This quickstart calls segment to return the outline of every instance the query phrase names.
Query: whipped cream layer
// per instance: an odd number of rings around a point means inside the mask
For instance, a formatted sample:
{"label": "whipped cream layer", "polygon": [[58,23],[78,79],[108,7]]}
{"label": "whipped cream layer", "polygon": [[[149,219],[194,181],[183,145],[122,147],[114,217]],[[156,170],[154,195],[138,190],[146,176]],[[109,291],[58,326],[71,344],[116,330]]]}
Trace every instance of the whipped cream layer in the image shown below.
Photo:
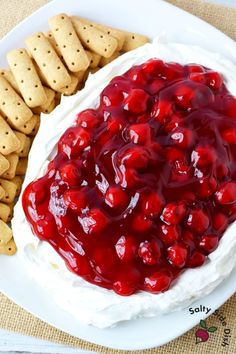
{"label": "whipped cream layer", "polygon": [[[167,291],[156,295],[145,292],[140,292],[127,297],[122,297],[111,291],[89,283],[69,271],[66,267],[63,260],[47,242],[40,241],[32,232],[23,211],[20,198],[16,206],[12,223],[13,231],[19,255],[27,265],[27,268],[34,278],[55,300],[61,307],[83,322],[102,328],[111,326],[121,321],[133,319],[140,317],[149,317],[168,312],[182,309],[188,306],[194,301],[208,294],[230,274],[236,263],[236,223],[232,224],[225,232],[216,250],[208,256],[207,262],[201,267],[187,270],[179,277],[174,285]],[[236,96],[236,66],[218,54],[209,52],[198,47],[174,43],[159,43],[156,39],[153,44],[148,44],[134,51],[125,54],[88,78],[84,89],[72,97],[63,97],[61,104],[49,115],[43,115],[39,132],[33,144],[30,154],[28,167],[23,189],[33,180],[42,176],[46,169],[48,162],[55,157],[57,142],[67,128],[73,124],[77,113],[85,109],[97,107],[100,93],[113,77],[124,73],[133,65],[140,64],[151,58],[159,58],[165,61],[177,62],[181,64],[194,63],[200,64],[213,69],[223,74],[227,87],[232,94]]]}

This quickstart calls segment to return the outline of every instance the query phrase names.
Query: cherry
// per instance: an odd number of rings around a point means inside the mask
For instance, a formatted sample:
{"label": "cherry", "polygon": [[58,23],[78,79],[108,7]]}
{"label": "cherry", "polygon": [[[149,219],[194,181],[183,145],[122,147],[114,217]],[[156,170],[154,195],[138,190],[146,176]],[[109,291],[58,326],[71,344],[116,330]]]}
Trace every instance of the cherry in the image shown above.
{"label": "cherry", "polygon": [[199,244],[200,248],[207,252],[207,254],[210,253],[216,249],[218,245],[219,241],[218,237],[215,235],[203,235],[200,240]]}
{"label": "cherry", "polygon": [[193,133],[190,129],[182,128],[179,128],[175,129],[171,136],[171,138],[175,144],[179,147],[183,149],[189,148],[193,143]]}
{"label": "cherry", "polygon": [[75,186],[79,184],[81,179],[81,175],[80,166],[74,163],[69,162],[65,164],[59,169],[60,176],[63,181],[67,183],[71,186]]}
{"label": "cherry", "polygon": [[128,196],[122,188],[118,186],[113,186],[109,187],[105,195],[105,203],[111,208],[116,209],[120,209],[118,210],[124,209],[128,206],[129,200]]}
{"label": "cherry", "polygon": [[150,265],[154,265],[158,263],[160,258],[161,254],[160,248],[156,240],[152,239],[154,240],[149,241],[145,241],[141,243],[138,250],[138,254],[139,256],[142,260],[144,264]]}
{"label": "cherry", "polygon": [[225,230],[228,225],[228,219],[224,214],[220,212],[213,215],[213,226],[216,231],[221,232],[225,231]]}
{"label": "cherry", "polygon": [[91,234],[100,232],[104,230],[107,226],[109,222],[109,221],[105,214],[99,209],[95,208],[96,209],[91,209],[87,214],[86,216],[79,217],[79,221],[82,227],[85,234]]}
{"label": "cherry", "polygon": [[203,211],[200,209],[192,209],[188,216],[187,223],[187,224],[190,228],[192,230],[197,233],[202,233],[206,231],[209,226],[209,218],[207,214]]}
{"label": "cherry", "polygon": [[122,261],[127,262],[131,261],[136,258],[138,246],[134,236],[128,235],[126,236],[121,236],[118,240],[115,246],[116,252],[118,256]]}
{"label": "cherry", "polygon": [[222,137],[224,141],[225,141],[229,144],[236,144],[236,129],[229,128],[229,129],[224,130],[221,134]]}
{"label": "cherry", "polygon": [[131,125],[129,129],[129,133],[130,139],[133,143],[138,144],[145,144],[151,141],[151,130],[149,124],[134,124],[136,125]]}
{"label": "cherry", "polygon": [[162,241],[165,245],[173,244],[174,243],[178,240],[180,236],[180,232],[178,227],[175,225],[167,225],[163,224],[162,226],[161,224],[161,228],[159,236]]}
{"label": "cherry", "polygon": [[145,149],[146,148],[139,147],[138,145],[127,150],[123,156],[122,160],[122,164],[123,164],[129,168],[143,168],[147,167],[148,161],[148,155]]}
{"label": "cherry", "polygon": [[207,198],[211,196],[216,190],[217,186],[217,182],[216,182],[215,178],[211,177],[213,178],[207,178],[199,180],[199,182],[198,195],[202,198]]}
{"label": "cherry", "polygon": [[132,227],[134,231],[141,232],[145,232],[149,231],[152,226],[152,221],[145,216],[145,215],[141,213],[137,213],[133,218]]}
{"label": "cherry", "polygon": [[205,255],[202,253],[198,251],[194,250],[187,263],[188,267],[192,268],[199,267],[204,264],[204,263],[206,259]]}
{"label": "cherry", "polygon": [[77,115],[77,119],[76,120],[77,124],[84,128],[92,129],[96,127],[99,123],[99,117],[98,119],[96,110],[92,109],[88,109],[84,111],[83,111]]}
{"label": "cherry", "polygon": [[133,268],[129,270],[120,274],[119,275],[117,280],[113,283],[113,287],[114,291],[120,295],[125,296],[131,295],[135,292],[139,285],[140,279],[140,273],[135,269]]}
{"label": "cherry", "polygon": [[187,248],[184,246],[180,244],[176,244],[171,246],[167,249],[167,258],[169,262],[173,267],[182,268],[184,267],[187,260],[188,252]]}
{"label": "cherry", "polygon": [[129,111],[133,113],[142,113],[146,111],[149,96],[144,90],[140,89],[132,89],[129,93],[124,102],[124,109]]}
{"label": "cherry", "polygon": [[215,194],[215,198],[218,204],[223,205],[228,204],[232,204],[236,202],[236,182],[227,182],[223,184],[222,184],[216,192]]}
{"label": "cherry", "polygon": [[186,207],[184,203],[168,203],[163,210],[161,217],[161,218],[164,222],[168,224],[175,225],[179,223],[184,217],[186,212]]}
{"label": "cherry", "polygon": [[70,209],[77,212],[80,211],[85,208],[87,204],[84,193],[80,190],[76,190],[74,189],[72,190],[67,190],[63,195],[63,199],[66,206]]}
{"label": "cherry", "polygon": [[163,199],[158,193],[152,192],[151,193],[143,197],[142,204],[142,209],[145,215],[151,218],[155,217],[159,215],[163,206]]}
{"label": "cherry", "polygon": [[164,271],[158,271],[149,276],[145,277],[144,282],[144,290],[148,291],[155,294],[158,293],[163,292],[169,289],[171,282],[171,277],[169,273]]}
{"label": "cherry", "polygon": [[216,154],[215,150],[212,147],[208,146],[199,146],[193,150],[191,157],[192,162],[194,167],[196,166],[201,167],[203,167],[211,165],[215,162],[217,157]]}

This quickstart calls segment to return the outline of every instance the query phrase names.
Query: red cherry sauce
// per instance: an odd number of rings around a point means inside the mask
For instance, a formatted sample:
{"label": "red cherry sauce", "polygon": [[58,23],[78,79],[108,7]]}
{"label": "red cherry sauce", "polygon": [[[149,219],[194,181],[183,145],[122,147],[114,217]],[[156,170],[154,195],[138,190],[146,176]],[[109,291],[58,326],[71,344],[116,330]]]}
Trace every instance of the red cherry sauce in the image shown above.
{"label": "red cherry sauce", "polygon": [[23,194],[23,208],[34,233],[41,240],[48,242],[60,254],[69,269],[89,282],[114,291],[121,295],[130,295],[139,290],[157,293],[166,291],[180,274],[186,269],[200,266],[206,261],[208,254],[215,250],[221,237],[228,225],[235,220],[236,212],[236,100],[228,91],[220,74],[199,65],[191,64],[183,66],[176,63],[165,63],[161,60],[154,59],[133,67],[123,75],[113,78],[100,95],[100,106],[96,109],[88,109],[78,114],[72,127],[68,128],[59,140],[57,154],[49,164],[46,174],[28,186]]}

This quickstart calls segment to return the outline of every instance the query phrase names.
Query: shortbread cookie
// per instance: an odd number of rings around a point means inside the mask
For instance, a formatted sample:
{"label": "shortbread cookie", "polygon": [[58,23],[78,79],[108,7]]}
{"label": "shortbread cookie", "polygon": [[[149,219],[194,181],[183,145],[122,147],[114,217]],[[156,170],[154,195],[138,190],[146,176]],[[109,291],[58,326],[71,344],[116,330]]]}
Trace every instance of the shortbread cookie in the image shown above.
{"label": "shortbread cookie", "polygon": [[55,97],[55,91],[49,88],[45,87],[45,91],[46,93],[47,99],[44,104],[38,107],[36,107],[32,109],[35,114],[40,114],[41,112],[45,113],[45,111],[49,108],[53,101]]}
{"label": "shortbread cookie", "polygon": [[90,52],[92,56],[90,63],[90,67],[93,68],[97,68],[99,65],[101,59],[101,55],[98,54],[93,52]]}
{"label": "shortbread cookie", "polygon": [[8,223],[8,218],[10,214],[10,209],[9,205],[2,203],[0,203],[0,220],[1,220],[6,223],[7,221]]}
{"label": "shortbread cookie", "polygon": [[45,76],[48,83],[52,89],[57,90],[68,85],[71,81],[70,75],[61,60],[58,56],[53,47],[43,33],[37,32],[26,39],[26,43],[34,59],[35,60],[44,76]]}
{"label": "shortbread cookie", "polygon": [[109,58],[102,57],[99,63],[99,66],[102,67],[108,64],[114,60],[118,57],[119,57],[120,53],[118,52],[116,52]]}
{"label": "shortbread cookie", "polygon": [[7,157],[4,157],[0,152],[0,176],[6,171],[9,169],[10,165],[10,164],[6,158]]}
{"label": "shortbread cookie", "polygon": [[19,149],[20,145],[20,142],[15,134],[11,128],[3,118],[3,117],[0,116],[0,153],[4,155],[8,155],[13,152]]}
{"label": "shortbread cookie", "polygon": [[31,132],[30,134],[29,132],[30,137],[33,138],[37,133],[39,129],[40,125],[40,116],[38,115],[33,116],[36,118],[36,123],[34,127]]}
{"label": "shortbread cookie", "polygon": [[19,195],[21,191],[21,189],[23,182],[23,180],[21,176],[16,176],[11,180],[14,184],[15,182],[16,188],[17,186],[16,192],[16,196],[20,196]]}
{"label": "shortbread cookie", "polygon": [[45,103],[46,99],[46,94],[43,87],[39,77],[31,59],[25,49],[21,48],[22,49],[13,50],[7,54],[7,59],[12,72],[26,104],[30,107],[34,107],[39,106]]}
{"label": "shortbread cookie", "polygon": [[15,254],[17,250],[16,244],[15,243],[13,239],[13,238],[6,244],[0,245],[0,254],[2,254],[10,256]]}
{"label": "shortbread cookie", "polygon": [[150,42],[150,40],[147,36],[135,33],[129,32],[124,32],[125,34],[125,40],[124,44],[122,48],[122,51],[127,52],[135,49],[149,42]]}
{"label": "shortbread cookie", "polygon": [[27,157],[29,153],[31,145],[31,139],[27,136],[25,140],[24,144],[18,155],[20,157]]}
{"label": "shortbread cookie", "polygon": [[27,135],[32,133],[33,130],[36,125],[38,120],[38,116],[37,115],[33,115],[33,116],[28,122],[21,126],[17,127],[17,130]]}
{"label": "shortbread cookie", "polygon": [[16,80],[15,80],[14,76],[10,70],[4,69],[0,69],[0,73],[9,83],[14,89],[17,93],[21,95],[21,93],[18,85],[17,84]]}
{"label": "shortbread cookie", "polygon": [[19,161],[16,168],[16,175],[20,175],[19,176],[25,175],[27,168],[28,162],[28,158],[26,157],[22,157],[24,158],[19,158]]}
{"label": "shortbread cookie", "polygon": [[125,35],[124,31],[108,26],[101,24],[99,24],[93,21],[84,18],[78,17],[79,20],[84,23],[92,27],[98,28],[100,30],[113,37],[117,39],[118,45],[117,49],[119,52],[122,48],[124,44],[125,39]]}
{"label": "shortbread cookie", "polygon": [[2,200],[3,199],[5,195],[5,191],[1,185],[0,186],[0,200]]}
{"label": "shortbread cookie", "polygon": [[117,40],[113,37],[98,29],[94,27],[90,27],[90,26],[82,22],[76,17],[72,17],[72,21],[76,31],[81,41],[85,47],[98,54],[105,57],[109,57],[116,51],[117,51],[118,44]]}
{"label": "shortbread cookie", "polygon": [[72,79],[71,83],[64,88],[63,88],[57,91],[60,92],[62,94],[67,95],[65,96],[73,95],[71,94],[75,93],[77,87],[79,82],[79,80],[75,75],[71,75],[71,79]]}
{"label": "shortbread cookie", "polygon": [[4,179],[0,179],[0,186],[4,189],[5,193],[5,195],[2,199],[1,201],[8,204],[12,203],[14,201],[16,194],[16,189],[17,189],[15,184],[11,181]]}
{"label": "shortbread cookie", "polygon": [[4,221],[0,220],[0,247],[1,247],[6,244],[11,240],[13,236],[11,228],[7,225]]}
{"label": "shortbread cookie", "polygon": [[12,125],[16,126],[20,126],[28,121],[29,121],[33,114],[32,112],[22,99],[16,92],[4,77],[0,76],[0,108],[3,113],[7,116],[8,120]]}
{"label": "shortbread cookie", "polygon": [[15,153],[13,153],[5,157],[8,161],[10,166],[9,166],[8,170],[3,173],[1,177],[2,178],[10,180],[14,178],[16,174],[16,168],[19,160],[19,156]]}
{"label": "shortbread cookie", "polygon": [[71,72],[74,72],[87,69],[90,63],[87,55],[78,37],[70,19],[66,14],[59,14],[49,19],[49,25],[56,41],[60,49],[60,51],[67,66]]}

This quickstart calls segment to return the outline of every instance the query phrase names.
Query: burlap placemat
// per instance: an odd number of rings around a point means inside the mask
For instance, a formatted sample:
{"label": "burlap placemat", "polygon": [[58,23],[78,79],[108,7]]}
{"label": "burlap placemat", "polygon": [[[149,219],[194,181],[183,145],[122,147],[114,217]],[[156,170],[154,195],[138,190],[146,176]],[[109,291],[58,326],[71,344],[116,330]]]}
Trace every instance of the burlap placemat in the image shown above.
{"label": "burlap placemat", "polygon": [[[210,335],[209,339],[204,343],[195,344],[196,337],[195,334],[199,327],[198,326],[179,338],[160,348],[142,351],[144,353],[171,354],[187,354],[191,353],[202,354],[213,354],[220,353],[235,354],[236,350],[236,295],[234,295],[226,304],[219,309],[218,315],[215,314],[207,319],[207,327],[213,326],[218,327],[216,331]],[[14,331],[44,339],[92,351],[111,354],[121,352],[114,350],[91,344],[68,335],[44,323],[20,308],[0,293],[0,328]],[[168,0],[172,3],[202,18],[220,29],[236,40],[236,9],[232,9],[206,3],[200,0]],[[48,0],[0,0],[0,38],[4,35],[20,21],[29,15],[39,7],[48,2]],[[153,328],[153,335],[158,337],[158,332]]]}

